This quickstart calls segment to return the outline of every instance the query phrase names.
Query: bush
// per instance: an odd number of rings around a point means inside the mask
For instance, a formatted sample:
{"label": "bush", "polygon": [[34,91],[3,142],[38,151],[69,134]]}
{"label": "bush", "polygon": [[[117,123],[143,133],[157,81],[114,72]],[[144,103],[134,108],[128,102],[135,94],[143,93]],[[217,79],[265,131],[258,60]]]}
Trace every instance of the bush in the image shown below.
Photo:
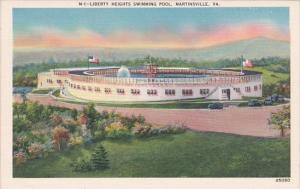
{"label": "bush", "polygon": [[84,144],[83,143],[83,137],[79,136],[78,137],[74,136],[73,135],[70,139],[69,144],[73,146],[78,145]]}
{"label": "bush", "polygon": [[129,129],[119,122],[115,122],[113,123],[109,126],[105,128],[106,136],[109,138],[115,139],[120,138],[127,138],[131,136],[131,133]]}
{"label": "bush", "polygon": [[167,134],[178,134],[182,133],[186,131],[186,127],[182,124],[177,124],[169,125],[166,127],[155,128],[150,125],[146,125],[136,124],[134,131],[133,131],[135,136],[138,137],[146,137],[162,135]]}
{"label": "bush", "polygon": [[92,169],[91,163],[89,159],[87,158],[89,160],[79,158],[73,161],[72,162],[70,165],[73,169],[73,171],[78,172],[84,172],[91,171]]}
{"label": "bush", "polygon": [[102,145],[98,145],[95,149],[94,153],[92,154],[91,158],[87,158],[81,159],[83,158],[78,158],[71,163],[70,165],[73,169],[73,171],[80,172],[94,171],[99,170],[103,170],[109,168],[109,162],[107,153],[105,149]]}
{"label": "bush", "polygon": [[133,132],[136,137],[141,137],[152,136],[150,135],[151,125],[144,125],[137,123],[139,124],[136,124],[134,129]]}
{"label": "bush", "polygon": [[28,148],[27,150],[29,155],[30,159],[34,159],[42,156],[43,150],[43,145],[39,143],[32,143]]}
{"label": "bush", "polygon": [[105,132],[102,130],[97,130],[99,131],[95,131],[94,136],[94,138],[92,139],[97,140],[103,140],[105,137]]}
{"label": "bush", "polygon": [[14,162],[17,164],[15,165],[19,165],[26,162],[27,160],[26,153],[23,151],[21,150],[17,152],[14,152]]}

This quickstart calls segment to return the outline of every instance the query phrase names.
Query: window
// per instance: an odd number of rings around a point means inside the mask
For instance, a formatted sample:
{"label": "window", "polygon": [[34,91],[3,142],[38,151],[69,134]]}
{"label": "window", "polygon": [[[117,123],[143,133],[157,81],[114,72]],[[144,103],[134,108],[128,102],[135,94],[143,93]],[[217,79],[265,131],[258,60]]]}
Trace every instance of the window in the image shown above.
{"label": "window", "polygon": [[153,89],[150,90],[149,88],[147,91],[148,96],[149,95],[157,95],[157,90]]}
{"label": "window", "polygon": [[254,89],[255,92],[256,90],[257,92],[258,88],[255,84]]}
{"label": "window", "polygon": [[92,87],[90,86],[88,86],[88,91],[91,91],[92,93]]}
{"label": "window", "polygon": [[239,93],[240,93],[240,88],[234,88],[235,91]]}
{"label": "window", "polygon": [[227,94],[227,89],[222,89],[222,94]]}
{"label": "window", "polygon": [[123,94],[125,94],[125,90],[123,89],[117,89],[116,92],[117,90],[117,94],[125,95]]}
{"label": "window", "polygon": [[200,94],[203,95],[207,95],[209,93],[209,89],[200,89]]}
{"label": "window", "polygon": [[47,79],[48,80],[45,82],[50,83],[52,84],[53,83],[52,79]]}
{"label": "window", "polygon": [[77,85],[77,89],[80,89],[80,85]]}
{"label": "window", "polygon": [[82,86],[82,90],[84,90],[85,92],[86,88],[85,86],[84,86]]}
{"label": "window", "polygon": [[131,94],[135,95],[139,95],[140,94],[140,90],[138,89],[131,89]]}
{"label": "window", "polygon": [[111,93],[111,89],[109,88],[105,88],[105,92],[106,94],[110,94]]}
{"label": "window", "polygon": [[245,87],[245,91],[247,92],[251,92],[251,90],[250,86],[246,86],[248,87]]}
{"label": "window", "polygon": [[165,95],[167,95],[174,96],[175,94],[175,89],[165,89]]}
{"label": "window", "polygon": [[262,89],[262,85],[260,83],[259,87],[260,91]]}
{"label": "window", "polygon": [[58,85],[59,84],[63,82],[61,80],[57,80]]}
{"label": "window", "polygon": [[101,91],[99,87],[95,87],[95,92],[96,92],[100,93]]}
{"label": "window", "polygon": [[192,89],[183,89],[182,91],[182,95],[185,96],[192,96],[193,94],[193,93]]}

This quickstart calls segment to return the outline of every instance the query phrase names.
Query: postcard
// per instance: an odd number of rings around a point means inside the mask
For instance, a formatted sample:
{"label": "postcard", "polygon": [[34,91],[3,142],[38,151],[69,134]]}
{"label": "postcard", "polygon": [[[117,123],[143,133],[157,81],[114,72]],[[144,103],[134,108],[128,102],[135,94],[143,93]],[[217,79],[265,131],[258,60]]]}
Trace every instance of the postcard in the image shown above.
{"label": "postcard", "polygon": [[89,1],[1,1],[1,8],[1,188],[15,189],[24,188],[163,188],[167,187],[180,188],[299,188],[299,91],[299,1],[162,1]]}

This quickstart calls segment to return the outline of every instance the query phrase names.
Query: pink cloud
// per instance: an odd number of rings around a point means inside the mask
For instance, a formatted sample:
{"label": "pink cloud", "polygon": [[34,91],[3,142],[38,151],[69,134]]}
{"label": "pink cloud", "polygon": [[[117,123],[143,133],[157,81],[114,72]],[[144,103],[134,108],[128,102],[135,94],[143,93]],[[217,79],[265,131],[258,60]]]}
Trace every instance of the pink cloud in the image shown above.
{"label": "pink cloud", "polygon": [[189,28],[181,32],[173,32],[162,28],[144,33],[128,31],[118,31],[105,36],[93,31],[81,30],[71,33],[65,33],[56,31],[44,32],[40,31],[31,35],[23,36],[17,36],[14,42],[15,48],[94,48],[98,47],[107,48],[202,48],[220,45],[236,41],[250,39],[260,37],[265,37],[277,40],[289,41],[289,33],[271,24],[245,24],[243,25],[225,25],[201,31],[200,29]]}

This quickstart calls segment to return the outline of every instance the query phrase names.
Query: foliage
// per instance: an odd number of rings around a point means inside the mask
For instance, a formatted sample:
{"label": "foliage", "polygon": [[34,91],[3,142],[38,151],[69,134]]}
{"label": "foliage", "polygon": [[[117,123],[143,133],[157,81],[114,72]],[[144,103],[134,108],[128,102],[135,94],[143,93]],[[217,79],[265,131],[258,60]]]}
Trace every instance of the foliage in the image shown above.
{"label": "foliage", "polygon": [[121,123],[119,122],[115,122],[113,123],[109,126],[105,128],[106,136],[109,138],[115,139],[122,138],[127,138],[131,136],[131,134],[130,130]]}
{"label": "foliage", "polygon": [[283,80],[276,83],[266,85],[263,85],[263,96],[268,97],[266,96],[271,96],[273,94],[278,94],[282,95],[286,97],[290,97],[290,79],[288,78],[287,80]]}
{"label": "foliage", "polygon": [[85,158],[77,158],[77,159],[72,161],[70,165],[72,167],[73,171],[78,172],[84,172],[91,171],[92,169],[90,160],[88,160]]}
{"label": "foliage", "polygon": [[56,90],[51,94],[56,97],[60,97],[60,90],[58,89],[59,90]]}
{"label": "foliage", "polygon": [[21,151],[17,151],[19,152],[14,153],[13,159],[14,157],[14,163],[15,161],[16,165],[19,165],[26,162],[27,158],[25,152]]}
{"label": "foliage", "polygon": [[148,137],[161,135],[170,134],[178,134],[183,133],[186,131],[186,127],[182,124],[177,123],[172,125],[168,125],[165,127],[153,127],[152,125],[148,124],[144,125],[140,124],[137,124],[134,129],[133,132],[136,137]]}
{"label": "foliage", "polygon": [[95,105],[93,103],[89,103],[83,110],[83,114],[85,117],[86,115],[88,119],[87,128],[90,129],[92,137],[93,135],[94,137],[94,134],[97,128],[97,121],[100,117],[100,115],[95,108]]}
{"label": "foliage", "polygon": [[62,124],[62,126],[68,130],[69,130],[70,133],[74,134],[78,132],[80,132],[80,125],[76,122],[72,120],[64,120]]}
{"label": "foliage", "polygon": [[70,138],[69,131],[66,129],[62,127],[55,127],[53,131],[53,141],[55,145],[56,143],[57,148],[59,151],[65,147],[66,147],[67,143],[68,142]]}
{"label": "foliage", "polygon": [[38,157],[41,157],[43,152],[43,145],[39,143],[32,143],[28,148],[28,152],[30,159],[34,159]]}
{"label": "foliage", "polygon": [[75,120],[77,120],[78,113],[77,109],[72,109],[71,112],[71,117]]}
{"label": "foliage", "polygon": [[271,114],[271,118],[269,120],[269,124],[275,125],[281,132],[281,136],[283,136],[285,135],[284,131],[286,130],[284,129],[290,128],[290,106],[283,106],[283,108],[277,112]]}
{"label": "foliage", "polygon": [[95,150],[91,157],[91,161],[92,169],[95,170],[101,170],[109,168],[109,162],[106,150],[105,149],[102,145],[98,145],[95,149]]}
{"label": "foliage", "polygon": [[57,113],[55,113],[51,115],[51,120],[53,125],[56,126],[60,125],[63,121],[62,117]]}
{"label": "foliage", "polygon": [[87,178],[128,177],[290,177],[290,142],[289,138],[264,138],[234,135],[222,133],[200,132],[186,131],[185,133],[177,135],[167,135],[148,138],[142,140],[135,138],[129,141],[123,142],[119,142],[108,140],[102,141],[101,143],[109,154],[109,169],[102,171],[75,172],[70,165],[73,160],[79,158],[90,157],[98,143],[94,143],[88,146],[82,146],[70,149],[67,153],[52,154],[45,158],[37,159],[29,161],[25,164],[18,166],[14,164],[13,177],[20,178],[40,178],[44,177],[67,178]]}
{"label": "foliage", "polygon": [[80,136],[75,137],[77,136],[72,136],[70,139],[70,145],[76,146],[74,145],[79,145],[83,144],[83,138],[84,137]]}

